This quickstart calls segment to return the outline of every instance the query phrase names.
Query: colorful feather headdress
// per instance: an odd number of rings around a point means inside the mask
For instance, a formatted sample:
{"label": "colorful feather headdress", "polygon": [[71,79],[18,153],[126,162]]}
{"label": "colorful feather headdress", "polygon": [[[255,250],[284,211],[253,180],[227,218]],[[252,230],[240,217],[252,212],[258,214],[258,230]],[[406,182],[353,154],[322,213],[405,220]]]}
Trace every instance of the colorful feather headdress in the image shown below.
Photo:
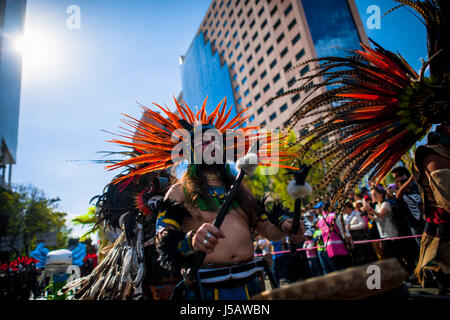
{"label": "colorful feather headdress", "polygon": [[[250,143],[256,138],[264,142],[259,146],[258,154],[261,165],[266,166],[291,168],[280,163],[291,159],[295,156],[287,149],[286,135],[265,131],[261,132],[257,126],[247,127],[239,127],[248,119],[242,115],[248,108],[244,109],[228,121],[233,107],[226,109],[226,97],[221,101],[209,116],[206,111],[206,97],[200,110],[195,113],[184,102],[180,104],[174,97],[177,112],[172,112],[167,108],[154,104],[163,112],[161,114],[141,105],[145,116],[141,121],[125,114],[128,119],[122,121],[136,131],[125,129],[129,134],[118,134],[127,140],[115,139],[108,141],[130,149],[129,158],[105,167],[109,170],[125,167],[130,169],[127,174],[121,176],[114,180],[115,183],[125,180],[142,176],[148,173],[166,169],[184,160],[191,160],[184,158],[174,158],[172,152],[181,141],[189,139],[197,129],[201,130],[215,128],[225,139],[224,144],[225,148],[243,149],[244,155],[250,149]],[[236,134],[227,135],[231,132]]]}
{"label": "colorful feather headdress", "polygon": [[[313,188],[322,196],[310,205],[312,206],[329,195],[328,187],[332,182],[339,181],[331,205],[337,203],[337,211],[341,210],[347,195],[366,174],[377,183],[382,179],[410,148],[428,132],[433,124],[450,122],[449,101],[449,59],[441,59],[450,55],[448,34],[445,28],[449,23],[450,3],[446,1],[397,1],[412,7],[423,17],[428,33],[429,60],[425,62],[419,75],[400,55],[384,49],[373,41],[375,50],[362,44],[363,50],[353,50],[354,55],[346,57],[332,57],[316,58],[300,63],[297,68],[313,62],[319,64],[300,80],[304,81],[301,87],[286,92],[273,99],[303,91],[308,93],[292,115],[289,125],[293,126],[304,118],[315,117],[315,120],[303,126],[303,130],[314,127],[296,141],[302,144],[298,154],[311,159],[312,165],[325,164],[326,175],[322,182]],[[430,77],[425,77],[425,68],[430,64]],[[316,142],[323,142],[318,149],[311,148]],[[323,88],[328,88],[326,92],[318,93]]]}

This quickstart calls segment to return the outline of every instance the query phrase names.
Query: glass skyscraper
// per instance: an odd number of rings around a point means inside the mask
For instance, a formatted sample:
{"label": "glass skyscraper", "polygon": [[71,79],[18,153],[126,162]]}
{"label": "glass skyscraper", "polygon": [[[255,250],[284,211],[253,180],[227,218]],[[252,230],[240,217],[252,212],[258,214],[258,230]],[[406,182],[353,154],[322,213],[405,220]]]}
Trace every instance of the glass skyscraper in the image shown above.
{"label": "glass skyscraper", "polygon": [[195,106],[201,107],[206,95],[208,98],[206,108],[207,112],[211,113],[220,101],[225,97],[227,98],[227,111],[230,106],[234,106],[230,114],[230,118],[236,115],[236,105],[234,99],[232,86],[228,66],[225,62],[222,66],[218,53],[214,53],[210,42],[205,40],[203,33],[201,32],[196,35],[186,54],[182,59],[181,68],[183,95],[183,99],[185,103],[195,111]]}
{"label": "glass skyscraper", "polygon": [[349,8],[347,0],[302,0],[303,8],[305,13],[316,52],[318,57],[333,56],[349,56],[347,49],[359,49],[361,42],[354,19]]}
{"label": "glass skyscraper", "polygon": [[11,165],[16,162],[16,154],[18,138],[19,111],[20,105],[21,72],[22,66],[22,55],[14,48],[14,42],[23,35],[24,22],[25,16],[26,0],[18,0],[12,1],[0,0],[0,184],[5,182],[6,174],[6,167],[9,166],[9,181],[11,178]]}

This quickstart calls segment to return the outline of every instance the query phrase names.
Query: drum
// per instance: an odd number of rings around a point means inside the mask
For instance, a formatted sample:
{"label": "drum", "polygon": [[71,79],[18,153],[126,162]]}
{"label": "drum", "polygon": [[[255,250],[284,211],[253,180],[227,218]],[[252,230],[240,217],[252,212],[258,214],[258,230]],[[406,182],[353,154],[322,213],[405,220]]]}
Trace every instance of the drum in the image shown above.
{"label": "drum", "polygon": [[252,296],[252,300],[354,300],[367,298],[394,290],[403,287],[408,275],[406,271],[400,264],[397,259],[392,259],[377,261],[366,265],[348,268],[344,270],[334,272],[321,276],[312,278],[294,283],[284,287],[262,292],[259,294]]}

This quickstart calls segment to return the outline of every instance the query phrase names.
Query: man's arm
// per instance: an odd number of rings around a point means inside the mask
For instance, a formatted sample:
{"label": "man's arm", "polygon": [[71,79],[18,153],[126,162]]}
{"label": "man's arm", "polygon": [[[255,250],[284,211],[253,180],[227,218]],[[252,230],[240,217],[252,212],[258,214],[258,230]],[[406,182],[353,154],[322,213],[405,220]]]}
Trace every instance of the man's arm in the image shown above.
{"label": "man's arm", "polygon": [[291,240],[295,242],[299,242],[303,239],[304,229],[303,222],[300,223],[300,226],[296,234],[290,234],[292,227],[292,219],[290,218],[281,223],[281,228],[279,228],[275,225],[270,222],[271,221],[265,220],[259,221],[257,225],[256,224],[256,228],[261,234],[261,235],[271,241],[277,241],[281,240],[287,236],[290,235]]}
{"label": "man's arm", "polygon": [[423,163],[430,187],[432,190],[436,203],[447,211],[450,211],[450,188],[449,184],[450,178],[450,160],[447,159],[435,153],[425,156]]}

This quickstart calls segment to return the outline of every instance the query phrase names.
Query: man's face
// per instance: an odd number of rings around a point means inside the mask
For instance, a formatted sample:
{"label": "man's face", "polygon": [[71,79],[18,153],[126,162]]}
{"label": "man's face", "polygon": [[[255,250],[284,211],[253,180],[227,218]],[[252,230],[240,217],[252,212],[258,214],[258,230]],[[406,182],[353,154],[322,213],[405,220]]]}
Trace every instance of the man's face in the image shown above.
{"label": "man's face", "polygon": [[218,162],[214,160],[219,160],[220,164],[224,163],[223,162],[222,158],[218,153],[217,155],[221,159],[215,159],[216,155],[216,150],[222,150],[221,139],[222,137],[220,133],[217,129],[209,129],[202,132],[201,138],[194,135],[194,140],[193,142],[195,155],[198,156],[201,154],[202,158],[202,162],[205,162],[209,164]]}
{"label": "man's face", "polygon": [[394,175],[394,181],[398,188],[399,187],[400,187],[407,182],[408,178],[406,175]]}

